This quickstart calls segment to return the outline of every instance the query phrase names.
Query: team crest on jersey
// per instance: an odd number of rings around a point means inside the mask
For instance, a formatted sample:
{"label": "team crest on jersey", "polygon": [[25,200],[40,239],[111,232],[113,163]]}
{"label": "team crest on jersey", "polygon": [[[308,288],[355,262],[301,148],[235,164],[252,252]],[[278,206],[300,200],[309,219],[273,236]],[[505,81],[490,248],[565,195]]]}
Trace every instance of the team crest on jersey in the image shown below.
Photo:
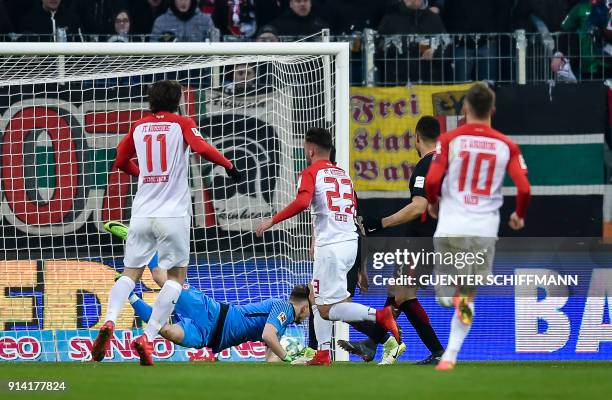
{"label": "team crest on jersey", "polygon": [[287,318],[285,313],[283,312],[281,312],[277,317],[280,323],[283,324],[286,322]]}
{"label": "team crest on jersey", "polygon": [[183,283],[182,287],[184,291],[185,290],[188,290],[190,287],[191,286],[187,283]]}

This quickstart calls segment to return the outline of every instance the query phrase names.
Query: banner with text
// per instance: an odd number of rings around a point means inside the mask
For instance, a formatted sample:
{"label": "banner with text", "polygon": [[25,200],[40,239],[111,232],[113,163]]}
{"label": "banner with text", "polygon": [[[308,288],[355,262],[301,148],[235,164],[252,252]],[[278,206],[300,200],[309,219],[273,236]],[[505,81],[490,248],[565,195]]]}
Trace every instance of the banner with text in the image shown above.
{"label": "banner with text", "polygon": [[415,138],[414,129],[421,116],[431,115],[440,119],[443,131],[456,127],[461,113],[462,100],[470,84],[443,86],[421,86],[378,88],[356,87],[351,89],[350,148],[351,174],[357,191],[407,191],[409,177],[419,157],[415,147]]}

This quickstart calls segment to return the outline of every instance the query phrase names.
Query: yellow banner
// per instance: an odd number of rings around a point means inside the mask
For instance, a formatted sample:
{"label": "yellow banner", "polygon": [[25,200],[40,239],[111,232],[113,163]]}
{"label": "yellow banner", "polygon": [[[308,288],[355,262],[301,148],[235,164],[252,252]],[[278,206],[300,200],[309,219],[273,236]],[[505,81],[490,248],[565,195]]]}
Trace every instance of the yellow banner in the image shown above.
{"label": "yellow banner", "polygon": [[470,88],[471,84],[460,85],[436,86],[424,85],[405,87],[376,88],[356,87],[351,88],[351,114],[350,123],[351,145],[350,155],[351,165],[351,173],[356,191],[408,191],[408,182],[414,166],[419,159],[415,146],[414,128],[421,116],[432,115],[440,120],[443,132],[454,127],[460,114],[464,94]]}

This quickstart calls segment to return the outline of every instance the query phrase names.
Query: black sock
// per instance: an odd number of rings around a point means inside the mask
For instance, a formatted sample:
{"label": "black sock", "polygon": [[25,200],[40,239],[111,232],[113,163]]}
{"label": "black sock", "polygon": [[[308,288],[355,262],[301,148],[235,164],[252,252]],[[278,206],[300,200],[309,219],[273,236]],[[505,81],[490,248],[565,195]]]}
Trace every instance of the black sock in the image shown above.
{"label": "black sock", "polygon": [[436,353],[443,352],[444,350],[430,322],[428,315],[421,305],[417,298],[409,300],[402,303],[399,308],[406,316],[416,331],[423,343],[424,343],[431,353]]}
{"label": "black sock", "polygon": [[318,348],[318,343],[314,327],[314,317],[312,314],[309,318],[308,326],[309,325],[308,346],[312,349],[317,350]]}
{"label": "black sock", "polygon": [[395,298],[393,297],[387,297],[384,307],[391,306],[395,308],[396,306],[395,302]]}
{"label": "black sock", "polygon": [[386,330],[379,325],[373,322],[369,321],[360,321],[351,323],[351,326],[360,332],[364,334],[374,342],[378,344],[384,344],[389,337]]}

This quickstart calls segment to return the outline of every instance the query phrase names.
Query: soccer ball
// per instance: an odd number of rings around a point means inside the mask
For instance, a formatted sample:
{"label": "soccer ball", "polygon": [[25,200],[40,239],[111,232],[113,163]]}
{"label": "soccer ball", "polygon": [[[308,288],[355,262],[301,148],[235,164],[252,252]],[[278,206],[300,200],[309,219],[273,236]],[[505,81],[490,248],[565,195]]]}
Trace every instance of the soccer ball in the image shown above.
{"label": "soccer ball", "polygon": [[301,342],[297,338],[289,336],[285,336],[281,338],[280,343],[283,348],[287,353],[287,354],[291,356],[295,356],[300,353],[303,348]]}

